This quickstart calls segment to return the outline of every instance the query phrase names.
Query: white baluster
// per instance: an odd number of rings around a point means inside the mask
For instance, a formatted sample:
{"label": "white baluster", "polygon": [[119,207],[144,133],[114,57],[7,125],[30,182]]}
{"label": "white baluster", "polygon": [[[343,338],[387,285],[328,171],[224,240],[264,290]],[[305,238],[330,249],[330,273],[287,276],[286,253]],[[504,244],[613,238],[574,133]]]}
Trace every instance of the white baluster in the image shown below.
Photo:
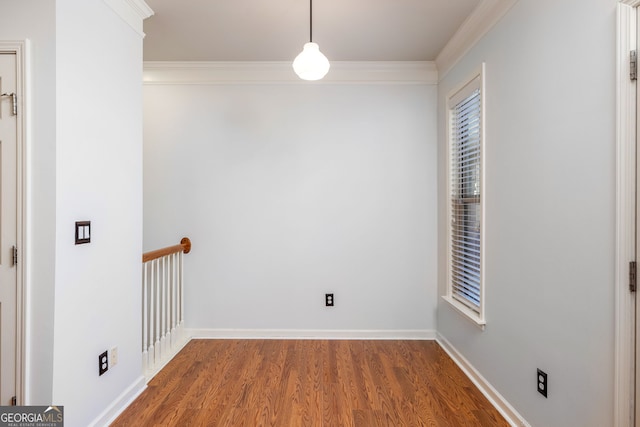
{"label": "white baluster", "polygon": [[169,353],[168,349],[168,345],[169,337],[167,333],[168,322],[167,315],[167,297],[168,275],[168,256],[163,257],[163,277],[162,288],[163,292],[162,305],[162,346],[163,352],[162,357],[164,362],[164,360]]}
{"label": "white baluster", "polygon": [[177,327],[179,331],[179,334],[182,340],[183,334],[183,323],[184,305],[183,282],[183,254],[181,251],[178,255],[177,278],[177,307],[178,311],[177,316]]}
{"label": "white baluster", "polygon": [[149,289],[150,297],[148,302],[149,310],[149,314],[147,320],[149,331],[148,361],[148,365],[151,370],[154,366],[155,354],[155,348],[154,321],[155,315],[154,311],[155,291],[154,287],[156,281],[155,278],[155,274],[154,261],[150,261],[149,266],[150,276]]}
{"label": "white baluster", "polygon": [[172,351],[177,344],[176,338],[175,317],[175,302],[176,304],[175,295],[175,275],[176,259],[177,255],[172,253],[171,258],[171,267],[170,278],[171,276],[170,285],[170,316],[171,338],[171,345]]}
{"label": "white baluster", "polygon": [[159,260],[155,260],[154,264],[156,272],[156,282],[155,280],[154,285],[156,296],[155,301],[155,317],[154,321],[155,339],[155,348],[154,363],[159,365],[161,356],[161,332],[160,327],[161,305],[161,290],[160,286],[161,282],[161,275],[160,264]]}
{"label": "white baluster", "polygon": [[148,292],[147,288],[148,284],[148,273],[147,264],[143,263],[142,293],[142,310],[143,314],[142,319],[142,354],[143,374],[146,375],[148,368],[148,311],[147,305],[148,303]]}

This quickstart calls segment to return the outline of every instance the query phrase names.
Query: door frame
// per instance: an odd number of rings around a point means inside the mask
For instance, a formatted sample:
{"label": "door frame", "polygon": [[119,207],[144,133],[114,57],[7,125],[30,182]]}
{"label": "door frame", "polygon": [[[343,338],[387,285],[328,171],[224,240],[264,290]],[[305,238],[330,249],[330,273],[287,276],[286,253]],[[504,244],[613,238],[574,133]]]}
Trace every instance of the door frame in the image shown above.
{"label": "door frame", "polygon": [[614,427],[633,427],[635,414],[635,295],[629,291],[629,262],[635,261],[636,196],[636,126],[637,118],[636,89],[637,83],[630,79],[629,51],[637,49],[637,8],[640,4],[640,0],[620,0],[618,4],[616,76],[617,95],[616,128],[616,246],[615,263],[615,342],[614,413]]}
{"label": "door frame", "polygon": [[17,238],[16,243],[18,251],[16,301],[16,399],[18,405],[25,405],[26,343],[25,335],[26,327],[26,305],[27,253],[26,247],[27,237],[26,222],[27,206],[27,168],[28,152],[27,148],[29,136],[27,124],[29,119],[28,86],[28,59],[29,45],[28,40],[14,40],[10,41],[0,41],[0,53],[11,53],[16,55],[17,124],[16,146],[17,160],[16,168],[17,182]]}

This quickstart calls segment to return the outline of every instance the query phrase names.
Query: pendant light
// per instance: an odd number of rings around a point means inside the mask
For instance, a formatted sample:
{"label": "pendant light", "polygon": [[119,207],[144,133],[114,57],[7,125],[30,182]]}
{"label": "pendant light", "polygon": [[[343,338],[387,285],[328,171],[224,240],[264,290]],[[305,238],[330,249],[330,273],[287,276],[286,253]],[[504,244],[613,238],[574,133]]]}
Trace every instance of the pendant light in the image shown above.
{"label": "pendant light", "polygon": [[296,74],[303,80],[320,80],[326,75],[329,70],[330,66],[328,59],[320,52],[318,44],[314,43],[312,40],[312,0],[310,0],[310,38],[309,42],[304,44],[303,50],[295,59],[293,63],[293,68]]}

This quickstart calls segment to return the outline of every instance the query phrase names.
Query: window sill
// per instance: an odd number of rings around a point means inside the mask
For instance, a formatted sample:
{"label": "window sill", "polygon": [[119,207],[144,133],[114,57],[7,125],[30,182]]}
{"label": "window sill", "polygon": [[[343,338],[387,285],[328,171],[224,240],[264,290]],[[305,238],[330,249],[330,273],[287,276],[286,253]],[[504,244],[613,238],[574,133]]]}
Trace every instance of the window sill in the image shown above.
{"label": "window sill", "polygon": [[442,296],[442,299],[448,303],[457,312],[470,322],[484,331],[486,324],[485,319],[462,304],[451,297],[447,295],[448,296]]}

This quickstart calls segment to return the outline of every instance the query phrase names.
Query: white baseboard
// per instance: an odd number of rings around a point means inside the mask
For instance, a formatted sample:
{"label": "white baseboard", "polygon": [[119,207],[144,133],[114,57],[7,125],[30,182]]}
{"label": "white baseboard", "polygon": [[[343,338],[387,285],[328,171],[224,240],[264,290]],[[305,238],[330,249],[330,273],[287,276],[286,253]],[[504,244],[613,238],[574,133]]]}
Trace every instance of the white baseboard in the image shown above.
{"label": "white baseboard", "polygon": [[141,376],[135,381],[122,393],[97,417],[90,423],[90,427],[100,427],[107,426],[111,423],[146,389],[145,377]]}
{"label": "white baseboard", "polygon": [[396,339],[413,340],[432,340],[436,339],[436,330],[306,330],[286,329],[282,330],[260,329],[186,329],[185,333],[193,339],[201,338],[202,339],[377,339],[392,340]]}
{"label": "white baseboard", "polygon": [[450,342],[439,333],[437,333],[436,340],[440,345],[490,402],[509,423],[512,427],[532,427],[507,401],[464,357]]}

